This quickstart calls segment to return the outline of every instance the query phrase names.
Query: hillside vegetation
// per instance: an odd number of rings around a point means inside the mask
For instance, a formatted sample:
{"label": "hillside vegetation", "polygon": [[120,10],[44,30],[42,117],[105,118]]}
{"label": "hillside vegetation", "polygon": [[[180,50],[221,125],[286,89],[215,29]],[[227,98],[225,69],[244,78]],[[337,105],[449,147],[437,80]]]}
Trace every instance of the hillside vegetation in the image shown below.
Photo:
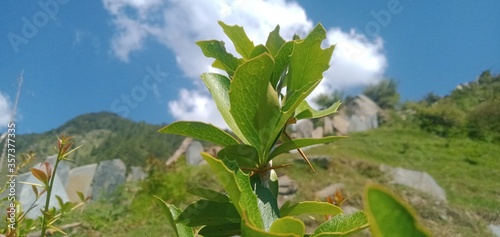
{"label": "hillside vegetation", "polygon": [[[431,229],[435,236],[492,236],[487,229],[488,223],[500,224],[500,137],[500,75],[493,75],[489,72],[484,72],[474,81],[458,87],[445,97],[429,94],[420,101],[400,103],[396,83],[386,83],[382,85],[387,93],[382,93],[375,84],[368,94],[376,102],[385,101],[386,114],[381,128],[372,131],[350,134],[348,138],[327,145],[316,147],[306,151],[306,155],[330,157],[328,164],[314,163],[317,172],[313,173],[297,154],[286,154],[276,158],[276,165],[287,163],[292,166],[276,171],[281,175],[287,174],[296,181],[299,189],[294,201],[313,200],[315,192],[333,183],[344,183],[344,194],[349,197],[346,205],[361,209],[361,192],[366,183],[375,182],[384,184],[406,199],[415,209],[425,226]],[[90,203],[79,211],[63,218],[64,223],[81,223],[80,227],[73,229],[70,236],[171,236],[171,231],[165,218],[154,203],[154,194],[169,202],[184,207],[196,198],[186,192],[189,188],[202,186],[222,190],[207,166],[187,166],[182,158],[174,166],[165,167],[164,162],[178,147],[183,138],[157,133],[160,126],[134,122],[106,112],[81,115],[58,128],[42,134],[20,135],[17,140],[19,152],[36,151],[40,159],[53,153],[54,137],[62,132],[74,136],[77,145],[84,145],[74,157],[73,167],[109,159],[120,158],[129,166],[136,165],[145,166],[150,178],[138,184],[129,184],[107,201]],[[428,172],[446,192],[448,204],[440,203],[428,195],[401,186],[390,184],[387,178],[379,169],[380,164]],[[318,223],[310,217],[303,217],[310,227]],[[333,99],[323,96],[322,100],[328,103]]]}
{"label": "hillside vegetation", "polygon": [[31,151],[35,151],[40,158],[55,154],[54,145],[55,137],[63,133],[73,136],[77,142],[83,146],[77,150],[74,156],[74,162],[73,166],[77,166],[94,163],[104,160],[119,158],[122,159],[127,166],[145,166],[147,158],[157,158],[163,160],[168,159],[179,145],[183,138],[179,136],[159,134],[156,131],[165,125],[152,125],[142,122],[137,123],[127,119],[122,118],[115,114],[107,112],[102,112],[98,113],[92,113],[79,116],[67,122],[58,128],[41,134],[35,134],[19,135],[17,140],[18,144],[18,151],[21,153]]}

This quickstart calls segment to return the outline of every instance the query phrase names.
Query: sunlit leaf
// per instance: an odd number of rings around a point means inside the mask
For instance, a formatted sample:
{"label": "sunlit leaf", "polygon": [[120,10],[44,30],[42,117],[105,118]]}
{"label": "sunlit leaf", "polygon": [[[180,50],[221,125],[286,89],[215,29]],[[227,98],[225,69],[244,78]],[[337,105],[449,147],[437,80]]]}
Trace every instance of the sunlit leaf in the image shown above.
{"label": "sunlit leaf", "polygon": [[252,189],[248,175],[241,171],[235,162],[228,161],[225,163],[233,166],[228,167],[221,160],[214,157],[207,153],[202,152],[201,155],[207,162],[222,184],[224,188],[241,217],[243,219],[256,228],[263,229],[263,223],[260,214],[257,202],[257,198]]}
{"label": "sunlit leaf", "polygon": [[299,220],[292,217],[285,217],[278,219],[271,225],[270,232],[275,233],[290,234],[294,234],[299,236],[303,236],[305,232],[305,226],[303,222]]}
{"label": "sunlit leaf", "polygon": [[181,212],[178,208],[173,205],[167,203],[160,198],[156,196],[154,196],[159,204],[164,214],[169,222],[177,237],[194,237],[194,233],[192,228],[180,223],[176,223],[175,220],[179,216]]}
{"label": "sunlit leaf", "polygon": [[274,63],[269,54],[265,53],[257,57],[253,58],[241,65],[235,73],[230,85],[229,97],[231,106],[230,112],[243,135],[246,137],[251,145],[257,148],[260,155],[267,151],[266,147],[268,146],[270,140],[275,140],[269,136],[280,114],[280,109],[277,95],[270,85],[269,80],[273,69]]}
{"label": "sunlit leaf", "polygon": [[244,30],[243,27],[237,26],[239,25],[230,26],[219,20],[218,24],[222,27],[224,32],[233,43],[237,52],[245,59],[247,59],[251,58],[250,55],[254,47],[254,46],[253,42],[249,39]]}
{"label": "sunlit leaf", "polygon": [[247,223],[243,222],[242,221],[241,228],[241,236],[244,237],[302,237],[302,235],[300,235],[292,233],[285,234],[281,233],[277,233],[267,232],[261,229],[256,228]]}
{"label": "sunlit leaf", "polygon": [[250,58],[253,58],[258,56],[264,53],[269,53],[268,49],[264,46],[264,45],[260,44],[256,46],[255,46],[251,53],[250,54]]}
{"label": "sunlit leaf", "polygon": [[[295,111],[295,108],[311,93],[321,80],[323,78],[323,74],[329,67],[330,60],[333,52],[334,46],[324,49],[321,48],[321,43],[326,37],[326,31],[322,25],[318,24],[309,34],[305,39],[295,42],[292,55],[290,58],[290,66],[287,79],[287,92],[285,104],[283,107],[284,112],[290,110]],[[298,94],[298,96],[294,98],[293,94]]]}
{"label": "sunlit leaf", "polygon": [[336,102],[326,109],[319,111],[316,110],[311,107],[305,99],[297,108],[295,118],[298,120],[303,119],[316,118],[320,118],[335,113],[338,109],[340,105],[340,101]]}
{"label": "sunlit leaf", "polygon": [[321,224],[314,232],[311,236],[314,237],[335,237],[348,236],[363,229],[368,227],[368,222],[364,213],[362,212],[358,212],[348,215],[340,214]]}
{"label": "sunlit leaf", "polygon": [[220,113],[231,130],[237,135],[239,139],[248,144],[248,140],[244,137],[230,112],[230,105],[229,94],[230,80],[225,76],[219,74],[213,73],[202,73],[201,78],[209,90],[215,102]]}
{"label": "sunlit leaf", "polygon": [[309,214],[330,215],[337,215],[342,213],[342,209],[339,207],[332,204],[326,202],[310,201],[306,201],[290,205],[286,207],[281,209],[281,216],[294,216],[304,214]]}
{"label": "sunlit leaf", "polygon": [[373,184],[367,186],[365,189],[364,204],[372,235],[376,237],[395,237],[400,236],[423,237],[430,236],[427,230],[419,224],[415,216],[415,212],[401,200],[389,191],[386,189],[378,185]]}
{"label": "sunlit leaf", "polygon": [[220,150],[216,156],[220,159],[225,159],[229,160],[234,161],[238,164],[240,168],[255,168],[258,166],[259,158],[257,150],[253,147],[249,145],[243,144],[228,146]]}
{"label": "sunlit leaf", "polygon": [[163,133],[180,135],[194,138],[207,141],[223,146],[227,146],[236,144],[240,143],[236,139],[224,131],[210,124],[205,123],[201,122],[187,121],[177,121],[157,131]]}
{"label": "sunlit leaf", "polygon": [[235,57],[231,54],[226,51],[225,44],[223,41],[211,40],[201,41],[196,42],[201,49],[204,55],[208,57],[214,58],[218,61],[217,65],[223,65],[227,73],[231,77],[238,66],[242,61]]}
{"label": "sunlit leaf", "polygon": [[270,33],[267,39],[266,43],[266,47],[270,52],[273,56],[276,56],[278,52],[281,48],[285,41],[280,35],[279,33],[280,27],[278,24],[275,29],[271,32]]}

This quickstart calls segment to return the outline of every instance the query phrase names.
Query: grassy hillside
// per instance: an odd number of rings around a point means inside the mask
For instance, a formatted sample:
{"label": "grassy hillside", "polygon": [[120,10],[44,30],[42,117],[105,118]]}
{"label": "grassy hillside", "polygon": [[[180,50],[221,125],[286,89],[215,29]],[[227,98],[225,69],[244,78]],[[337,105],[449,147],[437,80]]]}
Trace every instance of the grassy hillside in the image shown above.
{"label": "grassy hillside", "polygon": [[17,142],[18,153],[30,151],[35,151],[39,157],[38,162],[48,155],[55,154],[54,146],[56,141],[56,137],[62,133],[73,136],[77,145],[84,145],[73,155],[74,161],[73,167],[97,162],[104,160],[119,158],[123,160],[127,166],[137,165],[145,167],[147,158],[153,157],[165,160],[172,154],[179,145],[182,140],[180,136],[158,134],[156,131],[164,125],[152,125],[141,122],[137,123],[127,119],[122,118],[115,114],[106,112],[92,113],[79,116],[67,122],[58,128],[41,134],[36,134],[18,135]]}
{"label": "grassy hillside", "polygon": [[[344,183],[344,194],[349,197],[345,205],[362,209],[361,195],[363,187],[370,181],[384,184],[406,199],[416,210],[425,225],[437,236],[492,236],[487,229],[487,223],[500,223],[500,182],[500,164],[496,154],[500,154],[500,148],[496,145],[459,138],[447,139],[421,131],[390,128],[382,128],[368,132],[352,134],[349,138],[330,144],[310,149],[305,152],[311,156],[324,156],[331,157],[328,163],[314,163],[317,172],[313,173],[297,154],[286,154],[276,159],[277,164],[290,163],[290,167],[278,170],[279,175],[287,174],[298,183],[299,189],[294,201],[314,200],[316,192],[333,183]],[[136,236],[169,236],[170,231],[165,218],[160,214],[152,196],[154,194],[180,206],[184,206],[196,198],[185,192],[192,187],[217,187],[217,183],[206,165],[188,168],[182,160],[173,167],[167,168],[151,162],[151,177],[140,185],[140,189],[127,188],[112,200],[104,203],[94,203],[87,206],[82,214],[78,214],[65,220],[67,222],[82,222],[84,226],[74,231],[76,236],[128,236],[132,233]],[[427,195],[403,186],[389,184],[387,178],[377,167],[382,163],[417,170],[427,171],[446,191],[448,204],[440,202]],[[303,219],[312,227],[319,223],[305,215]]]}

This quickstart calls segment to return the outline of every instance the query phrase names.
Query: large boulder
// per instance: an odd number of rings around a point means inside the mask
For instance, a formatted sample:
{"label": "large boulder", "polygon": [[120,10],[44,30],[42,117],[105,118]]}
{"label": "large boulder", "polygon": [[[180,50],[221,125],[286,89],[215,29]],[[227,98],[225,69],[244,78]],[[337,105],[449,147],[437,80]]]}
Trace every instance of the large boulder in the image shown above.
{"label": "large boulder", "polygon": [[382,110],[378,105],[369,98],[362,94],[355,97],[350,103],[346,105],[347,111],[346,111],[349,122],[348,132],[353,132],[364,131],[372,129],[377,128],[379,124],[378,120],[379,114]]}
{"label": "large boulder", "polygon": [[299,121],[296,126],[296,132],[299,138],[310,138],[312,137],[312,133],[314,129],[314,125],[312,121],[307,119],[306,119]]}
{"label": "large boulder", "polygon": [[200,153],[204,151],[204,149],[202,145],[199,141],[193,141],[189,146],[187,149],[185,154],[186,158],[187,164],[192,165],[196,165],[200,164],[203,160],[203,159]]}
{"label": "large boulder", "polygon": [[402,185],[416,189],[429,195],[441,201],[446,202],[446,194],[443,188],[439,186],[437,182],[426,172],[417,171],[400,168],[399,167],[395,168],[382,164],[379,168],[380,170],[390,176],[392,180],[389,182]]}
{"label": "large boulder", "polygon": [[92,191],[92,200],[98,200],[101,198],[107,198],[121,186],[125,183],[126,167],[122,160],[118,159],[112,160],[106,160],[101,162],[98,166],[94,177]]}
{"label": "large boulder", "polygon": [[77,192],[81,192],[86,197],[92,195],[92,183],[97,168],[97,164],[93,163],[95,164],[91,164],[71,169],[69,172],[68,178],[66,186],[66,191],[71,202],[79,202],[80,200],[79,195],[78,197]]}

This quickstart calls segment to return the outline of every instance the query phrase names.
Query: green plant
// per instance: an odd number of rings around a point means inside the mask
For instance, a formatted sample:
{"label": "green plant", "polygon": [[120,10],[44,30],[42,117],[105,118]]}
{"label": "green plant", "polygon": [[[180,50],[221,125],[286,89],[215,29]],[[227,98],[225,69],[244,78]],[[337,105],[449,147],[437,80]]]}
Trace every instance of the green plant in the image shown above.
{"label": "green plant", "polygon": [[363,94],[373,100],[379,106],[384,109],[394,109],[397,104],[399,103],[400,97],[399,93],[397,91],[397,82],[392,79],[388,80],[383,80],[377,83],[378,84],[371,85],[367,87],[363,90]]}
{"label": "green plant", "polygon": [[[367,216],[362,211],[349,215],[344,215],[339,203],[308,201],[292,204],[288,202],[279,208],[277,203],[278,191],[278,181],[275,169],[287,167],[285,164],[273,167],[272,160],[280,154],[306,146],[332,142],[341,137],[326,137],[318,139],[291,139],[286,132],[287,126],[299,120],[323,117],[336,112],[340,103],[335,103],[322,111],[317,111],[310,107],[305,99],[321,81],[323,72],[328,69],[334,46],[322,50],[321,43],[326,37],[326,31],[319,23],[306,38],[301,39],[296,35],[292,41],[285,41],[279,34],[279,26],[271,32],[265,45],[254,45],[246,35],[242,27],[229,25],[219,22],[225,33],[234,44],[237,51],[243,58],[238,58],[227,52],[223,42],[214,40],[197,42],[205,56],[215,58],[213,66],[226,71],[227,75],[212,73],[204,73],[201,77],[211,93],[220,112],[235,136],[229,134],[213,125],[200,122],[186,121],[175,122],[159,130],[159,132],[189,136],[225,147],[214,157],[205,152],[201,154],[223,186],[227,194],[204,188],[191,189],[191,193],[203,198],[192,203],[182,210],[157,198],[177,236],[231,236],[235,235],[248,236],[345,236],[366,228],[370,225],[374,236],[399,236],[414,232],[416,236],[428,236],[417,224],[414,215],[399,200],[384,189],[373,185],[367,186],[365,195]],[[305,234],[305,224],[295,216],[309,213],[323,215],[331,217],[310,234]],[[391,225],[398,225],[402,216],[404,225],[392,232]],[[310,164],[305,155],[301,152],[305,160]],[[380,207],[391,206],[388,210]]]}
{"label": "green plant", "polygon": [[[16,224],[13,228],[9,227],[2,231],[7,236],[17,237],[26,236],[30,233],[36,231],[40,227],[40,236],[45,237],[48,232],[59,232],[66,235],[63,231],[55,226],[55,223],[65,214],[83,205],[88,199],[81,192],[77,193],[82,201],[77,203],[65,202],[59,196],[55,196],[59,204],[60,208],[50,207],[50,200],[52,196],[52,191],[58,167],[61,161],[68,160],[68,155],[74,152],[78,147],[71,149],[74,143],[70,140],[73,138],[63,135],[59,137],[56,149],[58,154],[53,168],[47,161],[41,164],[40,168],[30,168],[31,174],[42,184],[36,183],[21,182],[33,186],[31,187],[35,195],[35,199],[33,203],[27,210],[23,210],[18,200],[14,202],[16,207],[15,210],[14,221],[10,221]],[[44,194],[46,194],[45,199],[45,203],[40,210],[42,215],[37,219],[31,219],[27,218],[27,214],[35,209],[35,204]],[[27,164],[34,158],[35,154],[31,152],[20,166],[23,166]]]}

